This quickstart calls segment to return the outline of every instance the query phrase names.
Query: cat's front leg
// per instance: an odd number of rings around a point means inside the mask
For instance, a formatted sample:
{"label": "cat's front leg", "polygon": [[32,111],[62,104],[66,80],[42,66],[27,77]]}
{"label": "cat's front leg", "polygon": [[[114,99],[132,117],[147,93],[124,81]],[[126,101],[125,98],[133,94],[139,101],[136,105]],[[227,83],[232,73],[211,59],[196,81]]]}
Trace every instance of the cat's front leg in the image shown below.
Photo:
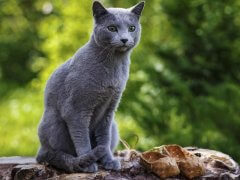
{"label": "cat's front leg", "polygon": [[89,152],[90,150],[91,152],[91,145],[90,141],[89,132],[88,125],[89,127],[90,116],[85,115],[82,113],[79,113],[71,115],[73,116],[66,121],[71,138],[74,144],[75,149],[78,157]]}
{"label": "cat's front leg", "polygon": [[119,170],[121,167],[120,161],[115,158],[114,157],[111,150],[111,125],[114,115],[114,110],[110,109],[112,110],[109,109],[98,126],[95,133],[96,135],[96,137],[97,145],[101,145],[105,146],[107,150],[106,155],[102,158],[100,160],[101,163],[105,169],[114,170]]}
{"label": "cat's front leg", "polygon": [[[89,123],[91,118],[91,114],[93,113],[87,111],[81,112],[77,112],[72,109],[66,114],[65,115],[65,119],[69,132],[70,135],[74,145],[77,156],[80,157],[84,155],[89,153],[91,150],[91,146],[89,134]],[[83,164],[79,162],[79,165],[84,172],[95,172],[99,169],[98,168],[96,163],[91,164],[91,165],[86,167],[82,167],[84,165]]]}

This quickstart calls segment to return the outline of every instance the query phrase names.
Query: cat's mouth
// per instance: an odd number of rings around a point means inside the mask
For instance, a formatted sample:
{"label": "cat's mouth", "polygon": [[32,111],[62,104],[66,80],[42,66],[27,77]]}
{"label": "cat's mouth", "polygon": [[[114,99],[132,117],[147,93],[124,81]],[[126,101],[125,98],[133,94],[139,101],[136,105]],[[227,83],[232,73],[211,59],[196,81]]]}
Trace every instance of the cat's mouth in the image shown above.
{"label": "cat's mouth", "polygon": [[118,47],[118,50],[122,52],[127,51],[130,47],[126,45],[121,45],[123,46]]}
{"label": "cat's mouth", "polygon": [[123,52],[129,49],[128,48],[127,46],[123,46],[118,49]]}

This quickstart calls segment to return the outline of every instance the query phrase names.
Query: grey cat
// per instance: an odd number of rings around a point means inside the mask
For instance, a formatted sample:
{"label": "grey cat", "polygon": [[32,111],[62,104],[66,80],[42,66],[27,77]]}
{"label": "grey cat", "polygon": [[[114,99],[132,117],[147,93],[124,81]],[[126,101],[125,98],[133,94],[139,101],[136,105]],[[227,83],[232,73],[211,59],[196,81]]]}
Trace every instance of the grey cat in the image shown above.
{"label": "grey cat", "polygon": [[36,159],[40,163],[46,163],[69,172],[95,172],[98,168],[97,163],[101,164],[103,168],[111,170],[120,170],[120,162],[113,157],[113,152],[118,143],[118,133],[117,126],[114,120],[114,112],[117,107],[129,76],[130,54],[133,47],[136,46],[140,38],[141,28],[139,21],[140,16],[144,6],[144,2],[139,3],[133,7],[128,9],[118,8],[111,8],[105,9],[99,2],[95,1],[92,7],[94,19],[94,29],[90,40],[74,54],[75,55],[58,68],[51,76],[47,83],[45,91],[45,108],[43,116],[39,126],[38,133],[41,145]]}

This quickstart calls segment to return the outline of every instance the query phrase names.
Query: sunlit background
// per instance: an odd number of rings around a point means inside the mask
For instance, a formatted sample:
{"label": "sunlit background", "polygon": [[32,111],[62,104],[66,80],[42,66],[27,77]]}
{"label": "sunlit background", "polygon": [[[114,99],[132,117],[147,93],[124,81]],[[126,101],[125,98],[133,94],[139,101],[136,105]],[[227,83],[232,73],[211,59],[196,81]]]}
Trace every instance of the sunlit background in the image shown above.
{"label": "sunlit background", "polygon": [[[184,146],[196,146],[219,150],[232,156],[235,160],[240,161],[240,27],[240,0],[146,0],[146,5],[141,20],[143,28],[141,43],[133,52],[131,60],[131,74],[122,100],[116,116],[120,130],[121,138],[128,142],[131,147],[142,151],[159,145],[175,143]],[[90,0],[57,0],[53,1],[37,0],[0,0],[0,156],[25,155],[31,156],[35,155],[39,145],[37,134],[37,127],[43,111],[43,93],[46,81],[51,73],[62,63],[72,56],[77,49],[87,42],[91,34],[93,23]],[[130,7],[136,4],[137,0],[108,0],[102,1],[105,6],[124,7]],[[119,145],[120,150],[123,145]]]}

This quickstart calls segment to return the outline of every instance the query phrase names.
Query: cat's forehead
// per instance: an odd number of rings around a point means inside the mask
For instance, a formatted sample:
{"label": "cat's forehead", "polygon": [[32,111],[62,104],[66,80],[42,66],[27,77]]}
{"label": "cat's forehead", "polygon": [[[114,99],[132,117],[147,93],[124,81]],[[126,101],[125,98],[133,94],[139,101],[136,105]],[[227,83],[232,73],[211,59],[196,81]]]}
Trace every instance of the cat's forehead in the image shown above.
{"label": "cat's forehead", "polygon": [[112,14],[117,14],[115,15],[120,14],[130,14],[130,10],[129,9],[121,8],[107,8],[107,11]]}
{"label": "cat's forehead", "polygon": [[129,9],[119,8],[108,8],[107,11],[109,12],[109,16],[107,16],[105,20],[108,22],[110,22],[108,21],[119,23],[117,22],[126,23],[137,23],[138,21],[138,20],[135,16]]}

